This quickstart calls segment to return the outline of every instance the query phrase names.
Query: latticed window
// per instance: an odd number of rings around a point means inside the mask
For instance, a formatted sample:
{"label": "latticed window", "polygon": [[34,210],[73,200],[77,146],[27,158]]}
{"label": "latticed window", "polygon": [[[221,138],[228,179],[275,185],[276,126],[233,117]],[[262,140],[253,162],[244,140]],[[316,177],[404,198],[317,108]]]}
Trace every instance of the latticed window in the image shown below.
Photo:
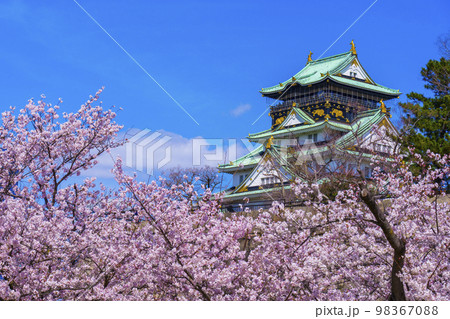
{"label": "latticed window", "polygon": [[279,179],[275,177],[266,177],[261,179],[262,185],[268,185],[273,184],[279,181]]}
{"label": "latticed window", "polygon": [[316,134],[310,134],[308,135],[308,139],[309,141],[313,141],[315,143],[317,142],[318,138],[317,132]]}

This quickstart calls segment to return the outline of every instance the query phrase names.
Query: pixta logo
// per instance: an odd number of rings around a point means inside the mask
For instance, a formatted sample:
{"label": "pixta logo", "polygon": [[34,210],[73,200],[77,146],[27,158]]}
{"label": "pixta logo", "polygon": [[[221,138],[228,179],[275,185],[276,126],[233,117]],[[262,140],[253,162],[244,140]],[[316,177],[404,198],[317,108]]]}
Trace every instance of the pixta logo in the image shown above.
{"label": "pixta logo", "polygon": [[[133,168],[139,171],[152,175],[155,168],[160,169],[171,161],[172,153],[171,145],[166,145],[172,138],[156,131],[152,133],[149,129],[145,129],[129,138],[125,146],[126,150],[126,156],[125,165]],[[162,157],[161,152],[163,152]]]}

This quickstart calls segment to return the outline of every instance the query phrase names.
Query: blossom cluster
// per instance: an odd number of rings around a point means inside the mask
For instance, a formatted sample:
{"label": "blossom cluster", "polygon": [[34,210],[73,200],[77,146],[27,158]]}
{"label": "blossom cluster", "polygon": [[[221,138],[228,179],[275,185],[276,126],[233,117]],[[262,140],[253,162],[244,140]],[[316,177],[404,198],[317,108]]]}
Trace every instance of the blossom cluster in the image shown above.
{"label": "blossom cluster", "polygon": [[0,129],[0,300],[386,300],[390,293],[393,250],[386,235],[370,209],[361,198],[362,188],[370,186],[371,191],[385,195],[376,201],[393,233],[405,243],[404,266],[399,274],[408,300],[448,300],[450,296],[450,205],[444,199],[439,181],[449,177],[449,157],[430,154],[440,166],[431,168],[418,157],[423,172],[415,176],[400,157],[393,160],[389,171],[375,169],[372,180],[352,185],[331,200],[321,194],[319,185],[297,182],[292,185],[297,197],[307,205],[296,210],[274,201],[272,208],[258,213],[224,213],[221,208],[221,196],[206,190],[199,196],[191,184],[187,183],[165,187],[155,182],[144,183],[124,173],[120,159],[116,162],[114,172],[119,187],[114,191],[98,185],[92,177],[80,183],[70,182],[72,177],[93,166],[97,157],[117,145],[114,138],[121,127],[114,121],[115,113],[97,106],[99,92],[74,113],[58,115],[59,105],[47,105],[44,99],[36,103],[31,100],[16,116],[13,109],[3,113]]}

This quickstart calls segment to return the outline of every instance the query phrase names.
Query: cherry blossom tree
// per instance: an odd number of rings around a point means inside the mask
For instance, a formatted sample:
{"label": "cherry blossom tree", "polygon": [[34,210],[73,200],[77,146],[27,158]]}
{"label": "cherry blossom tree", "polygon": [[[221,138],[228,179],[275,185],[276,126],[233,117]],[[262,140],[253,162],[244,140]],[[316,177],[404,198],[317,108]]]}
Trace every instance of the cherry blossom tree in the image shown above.
{"label": "cherry blossom tree", "polygon": [[[115,113],[98,105],[98,92],[74,113],[58,115],[58,105],[47,105],[44,99],[36,103],[31,101],[15,116],[15,110],[3,112],[0,131],[0,299],[5,300],[388,300],[448,300],[450,296],[449,216],[450,208],[441,191],[440,181],[449,173],[449,157],[428,153],[439,166],[430,167],[417,156],[422,169],[420,174],[413,175],[401,156],[390,161],[389,170],[375,167],[372,179],[361,178],[331,199],[322,194],[319,185],[298,181],[292,185],[296,194],[305,204],[301,209],[289,209],[276,202],[270,210],[252,214],[247,212],[230,214],[221,211],[221,196],[206,189],[198,197],[191,182],[184,182],[164,187],[164,183],[157,182],[143,183],[123,172],[121,159],[117,160],[114,170],[118,186],[114,191],[97,184],[93,177],[76,184],[71,178],[92,167],[97,157],[117,145],[114,138],[121,127],[114,122]],[[188,198],[200,198],[195,203]]]}
{"label": "cherry blossom tree", "polygon": [[[445,199],[444,189],[437,182],[449,173],[448,157],[429,153],[442,166],[438,169],[432,169],[417,155],[423,169],[421,175],[414,176],[409,169],[409,165],[403,162],[401,156],[391,162],[389,171],[376,168],[373,179],[369,180],[362,178],[360,182],[339,193],[334,201],[329,201],[320,194],[319,187],[315,187],[316,201],[311,203],[315,217],[299,216],[305,225],[305,220],[315,220],[314,224],[306,226],[321,234],[322,243],[317,243],[315,247],[324,247],[321,251],[325,257],[327,269],[336,269],[332,273],[338,286],[333,299],[363,299],[416,300],[444,300],[450,297],[448,283],[449,269],[450,204]],[[306,185],[297,188],[297,193],[304,196]],[[326,283],[321,283],[317,288],[322,290]]]}
{"label": "cherry blossom tree", "polygon": [[112,139],[121,127],[112,121],[116,114],[110,110],[104,111],[100,105],[94,106],[98,99],[101,89],[74,113],[62,113],[62,120],[58,113],[59,105],[46,104],[44,97],[36,103],[32,100],[15,115],[14,108],[2,113],[2,122],[0,128],[0,297],[7,300],[42,299],[71,299],[82,295],[98,276],[91,267],[102,257],[97,251],[103,246],[108,247],[109,237],[119,233],[101,234],[109,227],[124,227],[124,222],[111,218],[106,214],[109,203],[108,197],[94,189],[94,180],[88,179],[83,183],[70,185],[70,178],[95,165],[95,158],[117,144]]}

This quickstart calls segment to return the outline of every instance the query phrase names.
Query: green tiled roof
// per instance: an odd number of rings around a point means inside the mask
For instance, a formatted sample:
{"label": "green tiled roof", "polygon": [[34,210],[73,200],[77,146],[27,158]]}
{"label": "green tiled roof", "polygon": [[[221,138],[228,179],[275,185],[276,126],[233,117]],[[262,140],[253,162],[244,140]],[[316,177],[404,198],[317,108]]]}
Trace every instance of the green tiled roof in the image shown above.
{"label": "green tiled roof", "polygon": [[[291,168],[291,166],[288,162],[286,155],[283,151],[281,151],[280,147],[274,145],[269,149],[267,150],[271,157],[275,159],[280,165],[280,168],[284,168],[283,169],[290,177],[295,176],[297,175],[292,172]],[[287,177],[286,175],[285,173],[285,177]]]}
{"label": "green tiled roof", "polygon": [[[279,171],[284,177],[290,179],[288,178],[294,174],[289,170],[289,165],[286,161],[286,158],[280,154],[279,147],[273,145],[272,147],[265,150],[263,157],[256,167],[254,167],[252,171],[231,193],[242,193],[242,188],[250,182],[250,183],[255,176],[252,174],[257,174],[261,168],[261,166],[264,166],[264,162],[269,158],[273,158],[280,164]],[[244,191],[247,192],[249,191]]]}
{"label": "green tiled roof", "polygon": [[394,90],[378,84],[372,84],[354,80],[348,78],[332,75],[329,77],[339,83],[345,84],[351,86],[368,90],[375,91],[379,93],[387,94],[392,95],[392,94],[396,95],[400,94],[399,90]]}
{"label": "green tiled roof", "polygon": [[248,137],[250,141],[254,141],[262,139],[266,139],[271,136],[278,137],[282,137],[288,135],[296,135],[300,133],[318,130],[326,126],[342,131],[347,131],[351,130],[351,125],[344,123],[337,122],[333,121],[322,121],[311,124],[296,126],[291,128],[289,127],[287,128],[277,129],[274,131],[268,130],[262,132],[251,134]]}
{"label": "green tiled roof", "polygon": [[[278,191],[282,189],[279,185],[278,187],[269,188],[265,189],[260,189],[249,191],[237,193],[232,193],[225,195],[226,200],[227,199],[238,198],[251,197],[252,195],[267,194],[274,191]],[[290,185],[285,185],[282,187],[286,190],[292,189]]]}
{"label": "green tiled roof", "polygon": [[277,85],[271,87],[263,88],[260,92],[264,95],[283,91],[286,87],[295,82],[296,83],[304,86],[317,83],[327,79],[331,79],[337,82],[363,89],[377,92],[389,95],[400,95],[399,91],[376,84],[367,83],[338,76],[336,75],[358,57],[350,51],[344,53],[308,62],[305,67],[291,78]]}
{"label": "green tiled roof", "polygon": [[219,170],[223,171],[227,171],[229,172],[238,169],[242,169],[246,167],[250,167],[254,166],[260,161],[261,157],[262,156],[258,154],[263,151],[263,145],[257,146],[254,150],[242,157],[234,161],[227,164],[220,165],[218,166]]}
{"label": "green tiled roof", "polygon": [[[313,127],[316,129],[323,125],[338,126],[347,132],[335,142],[334,146],[326,145],[321,145],[317,147],[306,148],[302,150],[302,155],[306,156],[321,153],[325,154],[333,149],[333,152],[339,152],[342,154],[347,154],[360,155],[367,159],[373,156],[368,153],[355,151],[347,147],[353,146],[355,141],[355,136],[364,137],[375,127],[386,119],[389,123],[388,115],[382,112],[380,108],[375,110],[368,110],[360,113],[356,119],[352,124],[347,124],[330,121],[323,121],[313,124],[295,127],[291,130],[297,130],[297,132]],[[271,157],[278,163],[283,175],[288,179],[295,177],[300,179],[305,177],[291,171],[291,165],[286,155],[291,156],[296,156],[287,154],[285,150],[275,144],[269,148],[265,150],[262,145],[258,149],[260,153],[264,149],[263,156],[258,155],[258,161],[262,161],[252,168],[252,173],[247,176],[241,184],[224,197],[228,199],[238,199],[246,197],[250,197],[260,195],[264,193],[273,191],[275,189],[261,189],[246,191],[242,191],[243,187],[247,184],[253,172],[258,169],[263,161],[264,157]],[[275,132],[262,132],[261,136],[265,136],[267,138],[275,133],[286,131],[285,128]],[[244,162],[248,156],[245,156],[235,162]],[[251,154],[255,154],[256,149]],[[238,170],[243,168],[237,168]]]}
{"label": "green tiled roof", "polygon": [[351,124],[336,122],[332,120],[326,121],[325,120],[311,124],[296,126],[297,127],[277,129],[274,131],[264,131],[259,133],[251,134],[248,137],[250,141],[265,140],[272,136],[275,138],[281,138],[287,135],[298,135],[313,131],[321,130],[326,126],[339,131],[348,132],[348,133],[342,136],[337,142],[338,145],[348,144],[354,137],[354,135],[361,136],[365,134],[375,125],[379,123],[382,119],[386,117],[386,114],[379,109],[373,109],[362,112],[358,115],[355,121]]}
{"label": "green tiled roof", "polygon": [[313,131],[321,130],[326,126],[339,131],[348,132],[353,132],[350,134],[346,134],[339,139],[339,141],[343,142],[356,134],[360,137],[362,135],[375,124],[379,123],[386,115],[379,109],[375,109],[362,112],[358,116],[356,120],[351,124],[336,122],[332,120],[317,122],[313,124],[302,125],[289,128],[276,129],[275,131],[264,131],[259,133],[251,134],[248,137],[250,141],[262,140],[267,139],[272,136],[276,139],[288,135],[297,135]]}
{"label": "green tiled roof", "polygon": [[[314,119],[308,114],[299,108],[295,107],[294,106],[293,110],[296,114],[302,118],[310,123],[315,123]],[[286,119],[288,118],[287,116]]]}
{"label": "green tiled roof", "polygon": [[383,120],[383,118],[387,118],[387,116],[384,112],[383,114],[379,108],[377,111],[372,114],[368,116],[362,117],[358,120],[355,121],[352,125],[351,133],[349,133],[343,136],[337,141],[336,140],[336,145],[341,146],[345,146],[351,143],[355,140],[355,136],[363,136],[371,130],[372,128]]}
{"label": "green tiled roof", "polygon": [[363,111],[358,112],[356,118],[358,119],[363,117],[372,116],[379,112],[381,110],[377,108],[378,109],[371,109]]}

